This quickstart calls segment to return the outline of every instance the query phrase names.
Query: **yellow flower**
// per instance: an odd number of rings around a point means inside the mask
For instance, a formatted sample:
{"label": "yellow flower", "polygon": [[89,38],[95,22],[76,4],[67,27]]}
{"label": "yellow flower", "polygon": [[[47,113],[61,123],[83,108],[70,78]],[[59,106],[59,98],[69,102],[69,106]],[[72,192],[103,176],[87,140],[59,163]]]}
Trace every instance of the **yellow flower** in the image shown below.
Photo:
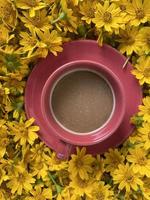
{"label": "yellow flower", "polygon": [[[143,85],[145,83],[150,84],[150,56],[141,56],[140,58],[139,56],[138,62],[135,66],[135,68],[136,69],[132,70],[132,74],[136,76],[136,77],[139,81],[140,85]],[[144,44],[143,45],[144,47]]]}
{"label": "yellow flower", "polygon": [[120,39],[118,39],[119,44],[120,42],[118,49],[119,47],[119,50],[123,53],[127,53],[125,54],[130,55],[134,52],[137,53],[141,51],[141,41],[140,41],[138,36],[139,32],[138,28],[133,27],[129,27],[129,26],[124,30],[120,30],[120,34],[119,35]]}
{"label": "yellow flower", "polygon": [[127,156],[127,160],[133,164],[133,171],[136,173],[138,173],[142,175],[147,175],[145,176],[150,177],[150,160],[146,157],[147,153],[143,148],[139,148],[137,147],[134,149],[129,149],[130,155]]}
{"label": "yellow flower", "polygon": [[81,19],[85,21],[86,21],[87,24],[91,24],[91,23],[95,16],[96,5],[96,1],[92,1],[91,3],[91,0],[85,0],[87,1],[83,1],[83,2],[80,6],[80,13],[83,15]]}
{"label": "yellow flower", "polygon": [[119,6],[121,11],[125,11],[127,6],[129,2],[128,0],[111,0],[109,1],[113,2]]}
{"label": "yellow flower", "polygon": [[86,153],[86,149],[85,147],[80,150],[81,149],[77,148],[77,155],[71,155],[71,160],[69,161],[69,165],[68,170],[73,177],[76,177],[78,174],[81,179],[87,179],[89,178],[89,174],[87,174],[92,172],[92,168],[91,164],[93,163],[94,159],[91,155],[87,154]]}
{"label": "yellow flower", "polygon": [[20,35],[22,39],[20,39],[20,44],[22,47],[18,49],[18,52],[21,52],[26,53],[27,51],[27,57],[30,57],[36,49],[36,48],[41,46],[41,47],[44,45],[41,45],[36,36],[35,32],[32,29],[30,33],[25,32],[21,32]]}
{"label": "yellow flower", "polygon": [[132,188],[135,192],[136,191],[138,190],[138,186],[142,186],[143,184],[142,180],[140,180],[138,174],[134,173],[133,168],[133,166],[129,166],[128,162],[126,165],[122,164],[119,165],[118,169],[115,170],[113,174],[113,179],[115,184],[119,184],[118,188],[121,190],[125,189],[128,194]]}
{"label": "yellow flower", "polygon": [[32,168],[31,166],[33,173],[33,175],[36,175],[38,179],[42,178],[44,181],[44,179],[47,175],[48,171],[48,167],[45,163],[45,162],[42,161],[44,160],[38,160],[40,161],[36,162],[32,165],[32,162],[31,164]]}
{"label": "yellow flower", "polygon": [[106,0],[105,2],[104,0],[104,5],[98,3],[96,7],[95,18],[93,20],[97,28],[105,28],[103,29],[109,32],[113,32],[113,30],[117,30],[124,27],[122,24],[122,18],[120,17],[120,13],[121,11],[119,7],[115,4],[113,3],[108,3],[110,2]]}
{"label": "yellow flower", "polygon": [[104,185],[104,182],[100,181],[97,185],[94,185],[97,187],[93,187],[93,189],[91,195],[92,197],[91,198],[89,197],[86,198],[86,200],[100,200],[98,199],[103,200],[113,200],[113,191],[110,190],[110,186],[108,185]]}
{"label": "yellow flower", "polygon": [[23,165],[20,165],[16,167],[15,173],[14,173],[9,177],[10,179],[8,183],[7,182],[7,187],[10,188],[12,194],[18,193],[16,194],[21,195],[23,192],[24,191],[28,192],[31,191],[32,187],[33,187],[32,184],[35,183],[35,178],[32,177],[32,174],[29,174],[27,170],[25,169]]}
{"label": "yellow flower", "polygon": [[10,93],[14,95],[23,94],[25,85],[25,81],[21,81],[14,79],[16,78],[11,78],[11,79],[8,77],[6,77],[6,81],[3,85],[8,88],[9,88]]}
{"label": "yellow flower", "polygon": [[1,168],[0,169],[0,187],[1,185],[1,184],[9,179],[8,175],[6,175],[6,171]]}
{"label": "yellow flower", "polygon": [[145,123],[144,124],[143,122],[142,127],[141,126],[138,130],[140,134],[139,136],[139,140],[144,143],[143,144],[144,149],[148,150],[149,148],[150,150],[150,123],[148,122]]}
{"label": "yellow flower", "polygon": [[70,180],[69,179],[69,174],[68,169],[66,169],[62,170],[64,169],[57,171],[56,174],[58,176],[60,184],[63,186],[69,185],[68,184]]}
{"label": "yellow flower", "polygon": [[34,121],[34,119],[32,118],[28,120],[25,123],[21,122],[19,123],[15,121],[13,122],[9,122],[8,125],[10,129],[12,135],[14,135],[14,141],[17,142],[18,142],[22,145],[26,145],[27,143],[27,142],[31,145],[33,145],[34,141],[38,138],[38,136],[35,132],[39,130],[39,127],[37,126],[32,126],[32,125]]}
{"label": "yellow flower", "polygon": [[74,189],[73,193],[74,191],[75,195],[79,195],[81,197],[85,196],[83,195],[87,195],[87,196],[92,198],[92,191],[95,186],[98,183],[94,183],[94,180],[92,179],[85,180],[81,179],[78,175],[74,177],[72,177],[72,181],[71,181],[69,186]]}
{"label": "yellow flower", "polygon": [[37,30],[41,30],[43,31],[47,29],[47,30],[52,28],[52,24],[51,26],[49,19],[47,15],[47,11],[45,10],[40,10],[36,11],[36,12],[34,17],[31,17],[27,12],[23,12],[23,15],[25,15],[20,17],[20,18],[22,22],[23,22],[25,26],[36,33],[37,32],[39,31]]}
{"label": "yellow flower", "polygon": [[40,0],[16,0],[16,5],[17,7],[25,10],[29,10],[29,13],[30,17],[34,17],[37,10],[39,10],[47,6],[46,5],[45,3],[44,3]]}
{"label": "yellow flower", "polygon": [[78,199],[79,195],[73,193],[73,189],[68,186],[67,186],[61,191],[62,192],[58,194],[57,199],[58,200],[82,200],[80,199],[79,197]]}
{"label": "yellow flower", "polygon": [[52,189],[50,188],[41,188],[40,186],[36,186],[35,189],[30,191],[30,192],[32,195],[32,197],[26,197],[25,200],[52,200]]}
{"label": "yellow flower", "polygon": [[142,23],[143,23],[147,22],[150,18],[150,1],[148,0],[132,0],[132,2],[129,2],[127,5],[126,11],[128,16],[130,20],[130,22],[129,22],[132,27],[132,25],[134,26],[138,26]]}
{"label": "yellow flower", "polygon": [[139,108],[140,112],[139,110],[139,115],[142,115],[144,120],[145,121],[146,121],[150,122],[150,97],[148,96],[144,98],[143,99],[143,104],[145,105],[140,105]]}
{"label": "yellow flower", "polygon": [[38,142],[40,143],[36,144],[31,148],[30,149],[31,151],[30,156],[31,154],[31,159],[34,161],[39,162],[42,158],[46,160],[46,158],[47,158],[51,157],[51,153],[49,148],[47,147],[46,146],[43,142]]}
{"label": "yellow flower", "polygon": [[5,120],[0,120],[0,159],[4,156],[6,152],[6,148],[9,143],[9,141],[7,127],[5,124]]}
{"label": "yellow flower", "polygon": [[99,156],[101,155],[97,155],[93,163],[92,164],[93,174],[92,172],[92,177],[97,180],[100,180],[105,170],[104,167],[104,160]]}
{"label": "yellow flower", "polygon": [[[54,24],[56,23],[56,27],[62,32],[63,30],[65,33],[69,32],[73,33],[74,31],[76,34],[76,31],[78,23],[77,18],[74,14],[73,10],[69,8],[68,7],[67,2],[68,4],[70,3],[65,0],[61,0],[60,2],[61,6],[61,14],[60,12],[58,17],[51,22]],[[58,24],[57,22],[58,20]]]}
{"label": "yellow flower", "polygon": [[54,30],[51,32],[48,31],[50,30],[45,30],[44,32],[40,31],[38,31],[37,35],[38,35],[40,39],[43,44],[43,47],[46,47],[42,49],[44,50],[42,50],[43,52],[44,57],[46,57],[48,53],[48,51],[52,52],[56,57],[57,53],[57,52],[61,52],[62,51],[62,47],[59,45],[62,45],[62,38],[60,36],[59,37],[57,32],[58,31]]}
{"label": "yellow flower", "polygon": [[55,152],[53,152],[51,156],[43,155],[43,159],[44,157],[46,164],[47,162],[48,169],[51,171],[57,171],[65,169],[69,166],[68,165],[67,161],[62,160],[58,159]]}
{"label": "yellow flower", "polygon": [[150,27],[144,27],[140,29],[139,32],[139,37],[138,35],[140,42],[141,40],[141,47],[143,51],[145,54],[149,54],[150,52]]}
{"label": "yellow flower", "polygon": [[17,12],[14,5],[11,1],[7,0],[0,0],[0,17],[5,25],[9,28],[10,28],[10,27],[14,29],[16,25],[17,21]]}
{"label": "yellow flower", "polygon": [[119,149],[110,149],[109,152],[107,152],[104,154],[105,156],[104,162],[106,171],[112,173],[113,173],[113,172],[118,166],[118,165],[123,163],[125,159],[123,155],[121,155],[121,153],[117,150]]}

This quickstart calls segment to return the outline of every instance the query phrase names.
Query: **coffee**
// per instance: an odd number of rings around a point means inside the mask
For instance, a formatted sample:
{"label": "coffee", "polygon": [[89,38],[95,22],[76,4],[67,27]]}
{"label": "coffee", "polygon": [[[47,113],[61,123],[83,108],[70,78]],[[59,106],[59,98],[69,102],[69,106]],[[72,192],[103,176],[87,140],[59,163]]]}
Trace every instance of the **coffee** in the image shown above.
{"label": "coffee", "polygon": [[92,71],[84,70],[73,71],[63,76],[55,85],[50,99],[51,109],[53,113],[55,119],[63,126],[71,131],[84,134],[95,130],[101,127],[109,118],[112,112],[114,104],[114,100],[112,90],[107,82],[103,77]]}

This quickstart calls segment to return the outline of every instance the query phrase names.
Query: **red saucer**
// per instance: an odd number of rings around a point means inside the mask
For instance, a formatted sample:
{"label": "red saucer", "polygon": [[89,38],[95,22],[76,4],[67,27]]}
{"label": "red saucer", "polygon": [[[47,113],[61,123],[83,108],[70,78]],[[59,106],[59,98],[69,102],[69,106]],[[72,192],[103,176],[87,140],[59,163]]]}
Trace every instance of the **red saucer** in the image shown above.
{"label": "red saucer", "polygon": [[125,100],[126,110],[124,118],[122,123],[115,133],[111,136],[102,142],[91,146],[87,146],[87,152],[92,154],[103,153],[111,147],[115,147],[122,143],[133,131],[134,127],[130,123],[130,117],[138,111],[138,105],[142,103],[142,90],[135,77],[131,74],[132,66],[128,63],[124,69],[122,68],[127,58],[122,55],[116,50],[108,45],[104,45],[103,47],[99,47],[96,41],[90,40],[81,40],[65,43],[63,47],[63,52],[59,53],[57,57],[51,54],[45,59],[41,59],[37,65],[36,65],[31,73],[27,82],[25,94],[25,107],[26,113],[28,118],[33,117],[35,118],[36,124],[40,127],[39,136],[49,147],[53,149],[58,153],[67,154],[73,153],[75,149],[75,146],[68,145],[51,132],[50,132],[47,124],[41,111],[41,96],[42,90],[46,81],[51,74],[58,68],[63,65],[70,62],[80,60],[85,60],[94,61],[106,66],[107,67],[112,70],[121,81],[123,85],[125,94]]}

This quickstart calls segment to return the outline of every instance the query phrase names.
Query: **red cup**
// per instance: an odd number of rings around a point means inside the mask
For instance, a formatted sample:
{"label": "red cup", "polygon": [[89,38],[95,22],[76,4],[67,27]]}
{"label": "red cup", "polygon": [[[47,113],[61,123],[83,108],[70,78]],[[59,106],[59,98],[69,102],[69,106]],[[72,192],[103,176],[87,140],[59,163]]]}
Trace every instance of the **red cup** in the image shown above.
{"label": "red cup", "polygon": [[[69,148],[67,147],[71,145],[75,145],[84,146],[93,145],[97,143],[100,143],[113,134],[117,130],[121,123],[123,119],[125,112],[124,90],[121,82],[117,76],[109,69],[105,66],[99,63],[93,61],[85,60],[77,60],[79,61],[74,61],[66,64],[62,66],[56,70],[50,75],[45,84],[42,91],[41,100],[41,106],[43,115],[49,127],[49,131],[54,133],[58,138],[64,142],[64,144],[68,144],[69,145],[64,145],[64,148]],[[88,132],[83,134],[77,133],[65,128],[62,124],[58,123],[58,122],[55,117],[50,105],[50,98],[52,94],[54,87],[57,83],[56,82],[61,79],[64,75],[74,71],[78,71],[79,70],[85,70],[97,73],[101,75],[107,81],[109,85],[112,90],[114,102],[112,113],[106,123],[105,123],[99,128],[91,132]]]}

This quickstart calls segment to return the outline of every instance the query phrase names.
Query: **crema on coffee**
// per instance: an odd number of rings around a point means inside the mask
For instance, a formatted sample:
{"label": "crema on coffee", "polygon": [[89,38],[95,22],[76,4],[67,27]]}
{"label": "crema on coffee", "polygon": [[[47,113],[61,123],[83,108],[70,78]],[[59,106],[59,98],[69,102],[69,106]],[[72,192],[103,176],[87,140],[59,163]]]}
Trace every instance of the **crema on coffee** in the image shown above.
{"label": "crema on coffee", "polygon": [[50,103],[53,114],[56,121],[61,125],[71,131],[82,134],[88,133],[93,131],[103,126],[110,117],[114,106],[114,99],[112,90],[107,81],[100,75],[92,71],[84,70],[79,70],[77,71],[73,71],[63,76],[55,85],[52,92],[51,97]]}

